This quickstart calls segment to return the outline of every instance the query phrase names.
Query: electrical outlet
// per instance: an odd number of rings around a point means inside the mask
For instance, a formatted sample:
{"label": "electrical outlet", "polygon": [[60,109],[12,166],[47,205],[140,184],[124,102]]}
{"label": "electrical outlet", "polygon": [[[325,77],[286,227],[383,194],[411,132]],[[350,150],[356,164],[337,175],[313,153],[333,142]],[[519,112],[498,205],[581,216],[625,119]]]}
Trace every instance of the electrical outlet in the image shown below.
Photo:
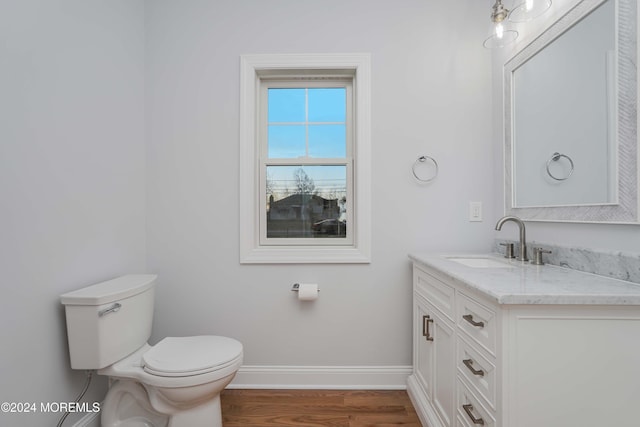
{"label": "electrical outlet", "polygon": [[482,202],[469,202],[469,221],[472,222],[481,222],[482,220]]}

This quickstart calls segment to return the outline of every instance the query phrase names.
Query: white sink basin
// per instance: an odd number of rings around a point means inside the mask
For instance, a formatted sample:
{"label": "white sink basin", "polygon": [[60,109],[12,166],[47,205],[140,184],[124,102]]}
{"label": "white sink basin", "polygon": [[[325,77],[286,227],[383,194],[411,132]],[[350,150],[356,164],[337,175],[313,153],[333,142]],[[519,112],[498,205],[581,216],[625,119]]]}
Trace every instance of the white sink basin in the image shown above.
{"label": "white sink basin", "polygon": [[477,268],[507,268],[511,266],[507,263],[503,262],[490,258],[480,257],[447,257],[447,259],[455,262],[459,263],[468,267]]}

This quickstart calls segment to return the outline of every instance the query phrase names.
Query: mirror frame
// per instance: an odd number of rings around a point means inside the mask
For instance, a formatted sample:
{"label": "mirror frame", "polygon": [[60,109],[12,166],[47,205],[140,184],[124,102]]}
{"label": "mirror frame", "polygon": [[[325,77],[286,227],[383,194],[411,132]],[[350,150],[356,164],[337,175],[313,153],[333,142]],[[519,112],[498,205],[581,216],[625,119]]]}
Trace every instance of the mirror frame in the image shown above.
{"label": "mirror frame", "polygon": [[617,144],[618,160],[617,183],[618,195],[617,202],[602,204],[566,206],[546,206],[519,208],[514,206],[515,190],[512,171],[514,150],[512,102],[513,92],[513,73],[524,63],[572,27],[607,0],[582,0],[504,64],[504,156],[505,214],[518,216],[524,220],[558,222],[619,223],[639,224],[639,191],[637,127],[638,118],[637,113],[637,9],[636,0],[615,0],[616,18],[617,71],[618,111],[618,139]]}

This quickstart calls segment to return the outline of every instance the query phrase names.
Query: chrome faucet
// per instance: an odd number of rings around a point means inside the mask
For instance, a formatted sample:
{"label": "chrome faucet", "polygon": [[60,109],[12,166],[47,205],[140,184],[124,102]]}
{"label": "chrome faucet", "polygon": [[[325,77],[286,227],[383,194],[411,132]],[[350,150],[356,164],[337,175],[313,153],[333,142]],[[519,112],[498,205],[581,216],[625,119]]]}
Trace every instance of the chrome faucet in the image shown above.
{"label": "chrome faucet", "polygon": [[506,216],[499,219],[495,227],[495,230],[500,231],[504,223],[508,221],[513,221],[518,225],[520,233],[520,251],[519,256],[516,258],[521,261],[528,261],[527,255],[526,240],[526,236],[525,225],[523,221],[519,218],[515,216]]}

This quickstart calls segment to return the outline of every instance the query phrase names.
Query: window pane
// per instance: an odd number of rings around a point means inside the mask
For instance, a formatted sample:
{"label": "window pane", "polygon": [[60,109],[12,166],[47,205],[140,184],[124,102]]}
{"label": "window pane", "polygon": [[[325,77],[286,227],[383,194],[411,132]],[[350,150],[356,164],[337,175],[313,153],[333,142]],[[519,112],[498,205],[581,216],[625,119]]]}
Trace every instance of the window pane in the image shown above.
{"label": "window pane", "polygon": [[340,122],[344,123],[346,119],[346,92],[345,88],[313,88],[308,90],[309,122]]}
{"label": "window pane", "polygon": [[304,122],[306,118],[305,107],[305,88],[299,88],[293,89],[271,88],[268,91],[268,123],[279,122]]}
{"label": "window pane", "polygon": [[296,158],[302,156],[306,156],[306,133],[305,126],[301,125],[295,125],[291,126],[287,125],[268,125],[268,140],[267,144],[269,158]]}
{"label": "window pane", "polygon": [[346,177],[347,169],[345,165],[329,166],[267,166],[266,173],[267,221],[267,228],[266,233],[268,238],[346,238]]}
{"label": "window pane", "polygon": [[346,157],[346,125],[311,125],[309,128],[309,156],[319,158],[342,158]]}

